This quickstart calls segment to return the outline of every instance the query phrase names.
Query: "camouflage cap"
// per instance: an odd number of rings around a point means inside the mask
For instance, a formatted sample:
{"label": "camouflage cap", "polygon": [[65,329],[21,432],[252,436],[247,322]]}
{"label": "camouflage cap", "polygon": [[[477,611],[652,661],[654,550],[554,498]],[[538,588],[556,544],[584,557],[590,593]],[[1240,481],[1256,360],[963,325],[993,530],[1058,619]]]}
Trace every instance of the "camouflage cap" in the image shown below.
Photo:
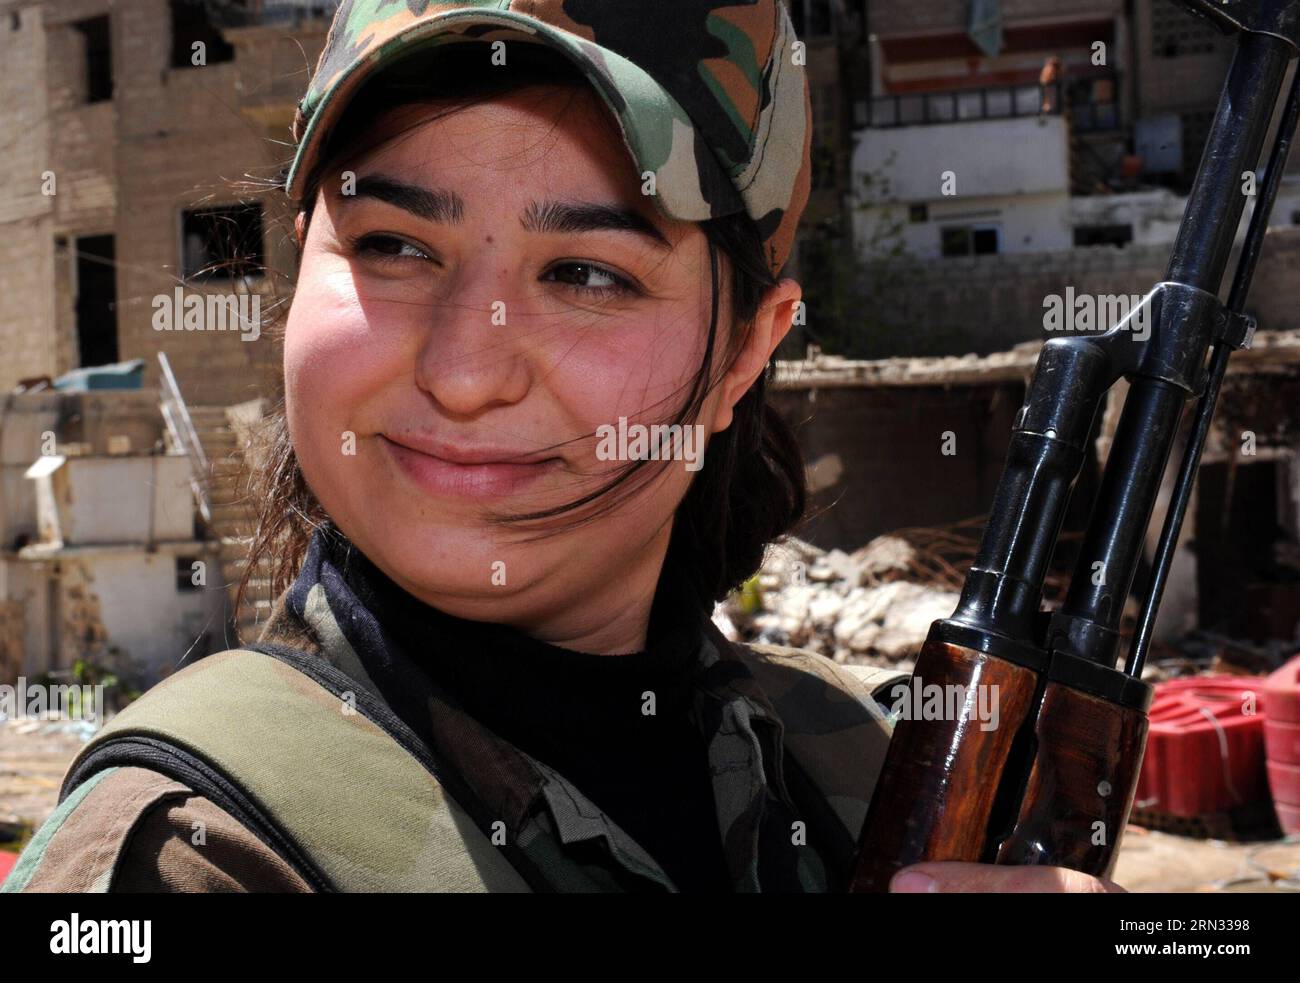
{"label": "camouflage cap", "polygon": [[698,221],[745,211],[758,223],[772,275],[778,275],[789,255],[810,188],[811,108],[804,64],[795,47],[797,39],[783,0],[365,0],[343,0],[292,129],[298,146],[285,187],[298,200],[329,133],[364,82],[382,68],[411,54],[415,45],[432,49],[445,42],[521,41],[544,44],[564,54],[585,75],[615,117],[639,174],[654,173],[653,196],[660,213],[673,220]]}

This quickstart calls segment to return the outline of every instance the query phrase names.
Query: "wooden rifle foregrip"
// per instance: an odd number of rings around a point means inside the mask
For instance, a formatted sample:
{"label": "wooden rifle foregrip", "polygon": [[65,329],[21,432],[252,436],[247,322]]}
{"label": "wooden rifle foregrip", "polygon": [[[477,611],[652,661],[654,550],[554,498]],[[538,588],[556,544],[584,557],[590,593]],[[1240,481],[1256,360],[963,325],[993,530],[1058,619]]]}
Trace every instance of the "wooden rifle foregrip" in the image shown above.
{"label": "wooden rifle foregrip", "polygon": [[850,891],[887,891],[890,879],[901,867],[925,860],[980,861],[999,783],[1015,737],[1032,710],[1038,679],[1036,672],[999,657],[942,641],[928,640],[923,647],[915,667],[912,684],[947,686],[998,686],[999,726],[985,731],[974,718],[959,715],[954,719],[917,719],[914,713],[897,721],[865,821]]}
{"label": "wooden rifle foregrip", "polygon": [[1038,672],[996,656],[932,639],[922,649],[911,685],[997,686],[998,723],[988,731],[970,714],[955,715],[955,719],[917,719],[915,714],[897,722],[865,821],[849,890],[856,892],[885,892],[896,871],[915,862],[947,860],[1064,866],[1099,876],[1109,876],[1134,796],[1147,729],[1145,711],[1119,705],[1051,680],[1041,686]]}
{"label": "wooden rifle foregrip", "polygon": [[1035,724],[1037,750],[1014,830],[997,851],[997,863],[1062,866],[1105,878],[1111,874],[1136,791],[1148,728],[1148,717],[1142,710],[1124,707],[1057,683],[1047,684]]}

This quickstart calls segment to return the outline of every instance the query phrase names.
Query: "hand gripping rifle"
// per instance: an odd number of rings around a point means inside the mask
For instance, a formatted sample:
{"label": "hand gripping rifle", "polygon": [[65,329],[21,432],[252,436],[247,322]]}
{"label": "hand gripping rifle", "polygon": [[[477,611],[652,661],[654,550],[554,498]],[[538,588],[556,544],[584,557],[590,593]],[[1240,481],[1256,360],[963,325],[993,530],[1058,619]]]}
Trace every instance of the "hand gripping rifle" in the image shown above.
{"label": "hand gripping rifle", "polygon": [[[1242,311],[1300,112],[1300,71],[1291,87],[1225,306],[1218,297],[1245,202],[1246,173],[1255,170],[1289,63],[1300,47],[1300,0],[1182,0],[1237,37],[1237,47],[1164,278],[1123,322],[1102,335],[1052,339],[1045,344],[1017,420],[986,530],[953,616],[934,622],[914,670],[912,689],[957,695],[955,719],[933,720],[908,713],[897,723],[862,831],[850,890],[885,891],[894,872],[911,863],[940,860],[1064,866],[1099,876],[1109,876],[1132,803],[1146,740],[1152,688],[1139,678],[1230,352],[1248,347],[1255,325]],[[1131,383],[1065,601],[1057,612],[1040,611],[1043,581],[1102,398],[1121,376]],[[1121,618],[1185,403],[1191,396],[1200,398],[1155,557],[1151,578],[1123,672],[1118,669]],[[987,730],[974,715],[990,694],[997,701],[998,725]]]}

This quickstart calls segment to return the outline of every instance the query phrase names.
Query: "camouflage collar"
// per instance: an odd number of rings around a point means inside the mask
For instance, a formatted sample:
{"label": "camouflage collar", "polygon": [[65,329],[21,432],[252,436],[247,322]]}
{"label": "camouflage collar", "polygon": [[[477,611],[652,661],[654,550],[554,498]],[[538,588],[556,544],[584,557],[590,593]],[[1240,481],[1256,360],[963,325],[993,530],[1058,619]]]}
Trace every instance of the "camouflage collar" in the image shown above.
{"label": "camouflage collar", "polygon": [[[668,877],[646,851],[565,777],[503,739],[468,715],[395,646],[335,569],[317,537],[296,583],[279,599],[259,642],[305,650],[324,659],[385,702],[427,745],[434,758],[461,778],[489,823],[499,820],[507,836],[521,845],[560,889],[613,889],[629,875],[675,890]],[[783,774],[783,728],[779,716],[735,649],[706,617],[702,619],[694,721],[707,740],[719,829],[736,891],[759,891],[760,828],[774,805],[784,815],[794,812]],[[573,844],[597,840],[619,872],[597,871],[572,863],[565,853]],[[404,685],[383,687],[377,679],[393,678],[396,666]]]}

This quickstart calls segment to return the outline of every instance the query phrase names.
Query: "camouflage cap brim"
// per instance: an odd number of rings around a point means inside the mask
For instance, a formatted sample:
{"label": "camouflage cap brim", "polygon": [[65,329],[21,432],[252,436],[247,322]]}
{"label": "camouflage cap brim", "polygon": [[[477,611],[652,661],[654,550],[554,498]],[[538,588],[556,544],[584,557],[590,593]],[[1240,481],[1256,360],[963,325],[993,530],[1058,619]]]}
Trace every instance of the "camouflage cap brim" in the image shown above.
{"label": "camouflage cap brim", "polygon": [[811,101],[802,50],[783,0],[488,0],[342,0],[292,130],[299,145],[285,188],[299,202],[333,130],[363,85],[383,70],[445,43],[470,42],[505,43],[541,44],[561,54],[591,83],[614,118],[642,183],[666,218],[693,222],[745,212],[755,222],[770,271],[777,276],[790,253],[811,186]]}
{"label": "camouflage cap brim", "polygon": [[329,134],[363,84],[394,61],[411,57],[416,50],[432,49],[445,43],[509,41],[544,44],[566,56],[589,80],[617,122],[621,135],[643,182],[652,174],[655,204],[668,219],[698,221],[746,210],[746,204],[709,150],[697,144],[697,130],[678,102],[646,72],[619,54],[524,15],[502,10],[453,10],[411,23],[338,73],[321,95],[304,100],[301,118],[307,119],[285,187],[294,200],[301,200],[306,181]]}

